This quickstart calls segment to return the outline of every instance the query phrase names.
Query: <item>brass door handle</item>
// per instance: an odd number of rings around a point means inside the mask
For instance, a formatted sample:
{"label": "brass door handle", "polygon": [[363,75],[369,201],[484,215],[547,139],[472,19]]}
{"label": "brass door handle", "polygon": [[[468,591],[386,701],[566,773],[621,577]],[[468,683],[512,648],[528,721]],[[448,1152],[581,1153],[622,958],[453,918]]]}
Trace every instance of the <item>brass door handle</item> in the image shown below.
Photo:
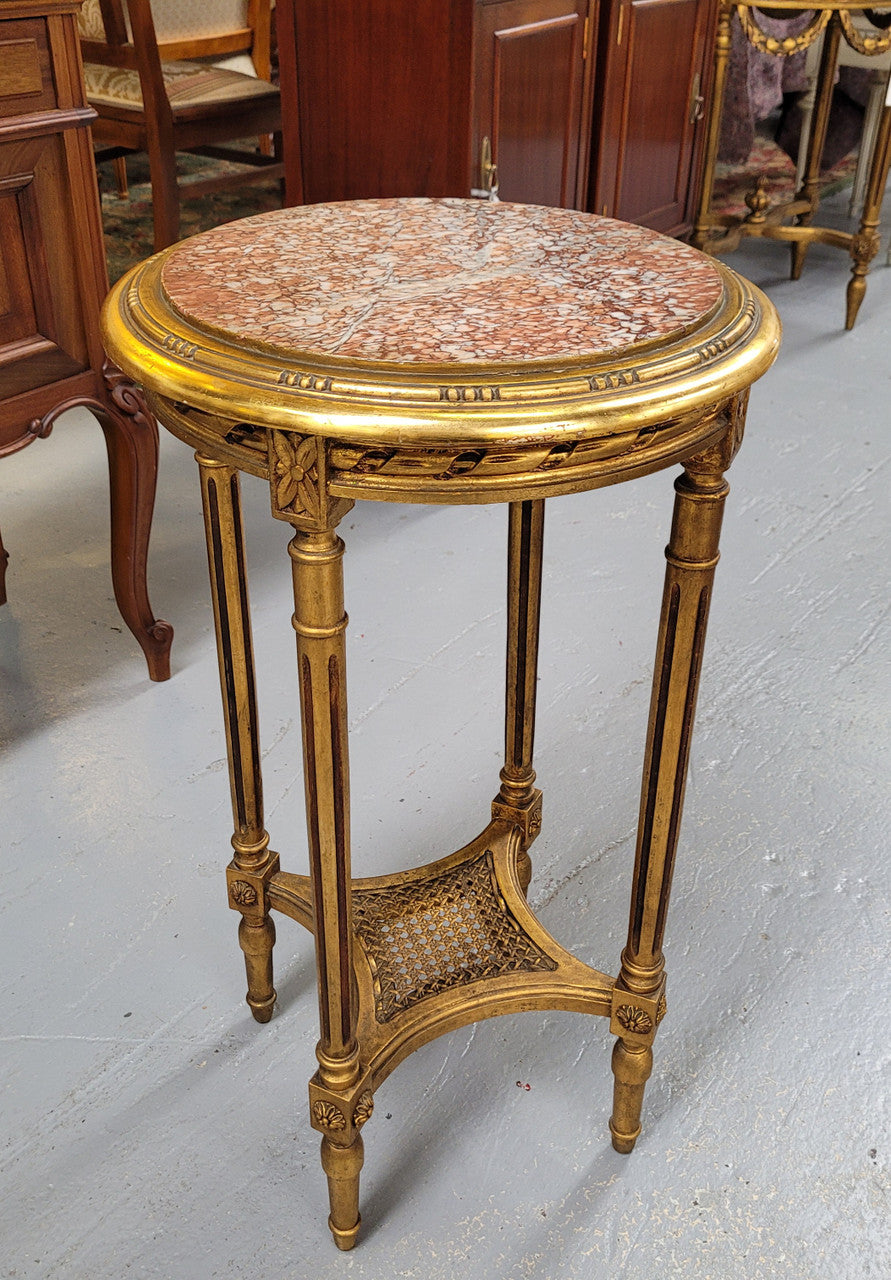
{"label": "brass door handle", "polygon": [[490,201],[498,201],[498,166],[493,162],[490,138],[486,136],[482,139],[480,163],[481,185]]}
{"label": "brass door handle", "polygon": [[698,122],[704,115],[705,100],[704,95],[700,93],[701,83],[701,74],[697,71],[694,75],[691,87],[691,91],[689,113],[689,120],[692,125]]}

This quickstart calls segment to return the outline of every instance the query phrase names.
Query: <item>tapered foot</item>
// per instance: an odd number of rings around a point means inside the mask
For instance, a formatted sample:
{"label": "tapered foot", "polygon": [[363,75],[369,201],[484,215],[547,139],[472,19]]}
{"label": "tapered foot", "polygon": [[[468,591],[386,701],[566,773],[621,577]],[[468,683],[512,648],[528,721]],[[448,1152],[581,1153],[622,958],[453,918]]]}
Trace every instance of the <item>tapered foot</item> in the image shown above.
{"label": "tapered foot", "polygon": [[801,276],[805,260],[807,254],[808,244],[806,241],[793,241],[791,247],[791,261],[790,278],[796,282]]}
{"label": "tapered foot", "polygon": [[348,1147],[337,1147],[327,1136],[322,1139],[321,1154],[322,1165],[328,1181],[330,1206],[329,1227],[337,1247],[344,1251],[352,1249],[356,1242],[361,1224],[358,1206],[360,1172],[364,1162],[364,1145],[360,1136]]}
{"label": "tapered foot", "polygon": [[613,1114],[609,1123],[614,1150],[625,1155],[631,1152],[641,1131],[640,1119],[645,1086],[652,1070],[653,1056],[651,1047],[630,1047],[621,1040],[616,1040],[612,1056],[612,1070],[615,1078]]}
{"label": "tapered foot", "polygon": [[846,315],[845,326],[846,330],[851,330],[854,326],[860,307],[866,292],[866,281],[863,275],[854,275],[849,281],[846,293]]}
{"label": "tapered foot", "polygon": [[248,985],[246,999],[254,1017],[258,1022],[265,1023],[271,1019],[276,999],[276,992],[273,985],[273,967],[272,956],[275,939],[275,928],[272,919],[267,916],[257,924],[243,918],[239,926],[239,943],[244,953]]}

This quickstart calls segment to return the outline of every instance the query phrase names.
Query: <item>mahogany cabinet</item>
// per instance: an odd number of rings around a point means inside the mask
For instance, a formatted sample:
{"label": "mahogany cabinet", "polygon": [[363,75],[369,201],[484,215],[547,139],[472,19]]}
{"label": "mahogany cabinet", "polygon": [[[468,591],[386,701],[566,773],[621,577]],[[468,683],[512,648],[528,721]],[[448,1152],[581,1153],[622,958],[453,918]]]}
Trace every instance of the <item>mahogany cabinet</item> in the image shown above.
{"label": "mahogany cabinet", "polygon": [[692,225],[703,110],[711,66],[716,0],[277,0],[288,203],[384,196],[482,195],[495,184],[501,199],[586,208],[680,235]]}
{"label": "mahogany cabinet", "polygon": [[495,176],[482,167],[485,138],[503,199],[572,206],[585,203],[592,83],[587,54],[598,0],[278,0],[277,12],[287,198],[292,203],[384,196],[465,196],[488,187]]}
{"label": "mahogany cabinet", "polygon": [[596,212],[642,224],[671,235],[681,235],[691,230],[696,204],[700,151],[704,138],[704,109],[710,85],[717,6],[714,0],[604,0],[596,68],[596,89],[589,208]]}
{"label": "mahogany cabinet", "polygon": [[[146,559],[157,472],[158,431],[135,386],[105,361],[98,317],[108,286],[103,237],[89,125],[95,114],[86,102],[76,23],[79,0],[4,0],[0,8],[0,458],[49,436],[58,417],[68,408],[82,404],[94,414],[105,435],[110,474],[112,579],[119,610],[144,650],[152,679],[167,679],[172,628],[153,617],[146,592]],[[0,604],[4,604],[7,554],[0,543]],[[52,447],[47,447],[46,466],[52,467]]]}

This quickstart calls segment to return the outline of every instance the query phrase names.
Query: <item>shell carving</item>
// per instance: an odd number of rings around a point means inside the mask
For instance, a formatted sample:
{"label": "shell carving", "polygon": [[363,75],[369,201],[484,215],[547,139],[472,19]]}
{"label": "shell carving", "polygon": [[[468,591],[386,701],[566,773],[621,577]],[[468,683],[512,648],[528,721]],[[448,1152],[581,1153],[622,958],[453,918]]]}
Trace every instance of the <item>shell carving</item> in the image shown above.
{"label": "shell carving", "polygon": [[360,1097],[355,1108],[353,1118],[353,1123],[358,1130],[370,1119],[374,1109],[374,1101],[373,1096],[370,1091],[366,1091]]}
{"label": "shell carving", "polygon": [[653,1021],[646,1011],[636,1006],[622,1005],[616,1011],[617,1020],[627,1031],[638,1034],[648,1034],[653,1028]]}
{"label": "shell carving", "polygon": [[339,1131],[346,1128],[346,1120],[342,1111],[333,1104],[319,1100],[314,1103],[312,1109],[313,1116],[316,1122],[321,1128],[331,1131]]}

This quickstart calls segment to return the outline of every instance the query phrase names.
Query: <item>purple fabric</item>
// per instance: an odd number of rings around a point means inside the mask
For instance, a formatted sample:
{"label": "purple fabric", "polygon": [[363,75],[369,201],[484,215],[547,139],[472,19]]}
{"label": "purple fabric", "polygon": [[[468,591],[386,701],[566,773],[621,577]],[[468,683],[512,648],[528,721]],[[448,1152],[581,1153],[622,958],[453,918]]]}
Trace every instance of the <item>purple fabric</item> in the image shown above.
{"label": "purple fabric", "polygon": [[[805,91],[808,84],[805,72],[806,53],[780,57],[760,52],[751,45],[743,31],[738,18],[734,12],[731,30],[731,46],[723,108],[722,124],[718,159],[733,164],[744,164],[753,146],[756,124],[782,104],[784,94]],[[808,24],[812,13],[807,12],[788,19],[770,19],[760,13],[756,16],[762,31],[780,38],[800,33]]]}

